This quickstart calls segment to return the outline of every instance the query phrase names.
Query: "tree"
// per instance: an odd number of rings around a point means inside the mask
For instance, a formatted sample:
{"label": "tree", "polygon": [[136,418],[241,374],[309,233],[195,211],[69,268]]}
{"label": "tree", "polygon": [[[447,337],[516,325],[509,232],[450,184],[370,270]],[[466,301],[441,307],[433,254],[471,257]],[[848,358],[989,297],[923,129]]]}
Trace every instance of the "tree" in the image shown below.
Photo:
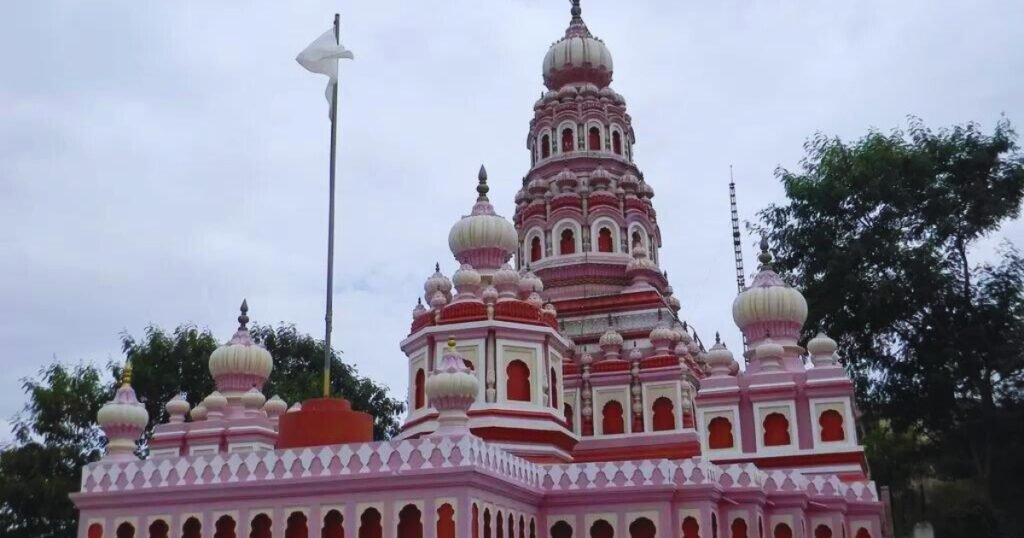
{"label": "tree", "polygon": [[[971,479],[1000,510],[1001,529],[1008,533],[1010,518],[1021,517],[1008,507],[1021,503],[1021,487],[1002,471],[1017,463],[1023,437],[1024,408],[1024,261],[1012,245],[1004,245],[995,263],[971,263],[972,248],[978,240],[997,231],[1002,223],[1019,216],[1024,189],[1024,166],[1012,127],[1003,119],[989,135],[973,123],[933,132],[913,117],[906,131],[873,132],[851,143],[819,134],[807,142],[799,171],[776,170],[788,197],[787,203],[769,206],[759,214],[760,224],[753,227],[776,244],[776,267],[790,275],[809,303],[808,333],[823,329],[839,341],[847,366],[858,382],[858,395],[870,428],[884,424],[920,443],[920,447],[905,452],[925,457],[927,472],[945,480]],[[872,467],[898,469],[892,462],[880,462]]]}

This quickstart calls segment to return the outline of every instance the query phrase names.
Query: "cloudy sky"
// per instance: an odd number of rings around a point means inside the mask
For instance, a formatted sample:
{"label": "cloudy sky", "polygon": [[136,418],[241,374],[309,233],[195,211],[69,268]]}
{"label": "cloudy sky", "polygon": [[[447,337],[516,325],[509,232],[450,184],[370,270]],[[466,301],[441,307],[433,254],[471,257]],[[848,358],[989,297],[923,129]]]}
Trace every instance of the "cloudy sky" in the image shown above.
{"label": "cloudy sky", "polygon": [[[447,229],[473,203],[476,168],[486,163],[498,211],[510,216],[514,190],[530,164],[525,142],[533,102],[541,93],[540,60],[568,23],[568,2],[557,0],[438,0],[258,2],[196,0],[171,2],[55,1],[17,2],[7,7],[0,25],[0,419],[8,419],[24,405],[18,381],[53,360],[104,362],[120,359],[119,333],[139,335],[148,323],[168,328],[191,321],[227,340],[243,296],[257,322],[293,322],[306,332],[322,336],[328,135],[322,78],[303,72],[293,56],[342,13],[343,41],[358,57],[343,67],[339,164],[336,342],[362,373],[386,384],[404,399],[407,382],[398,342],[406,333],[412,307],[436,259],[449,275],[455,266],[447,247]],[[1024,33],[1024,3],[1013,1],[878,0],[650,1],[584,0],[584,19],[615,56],[615,89],[625,96],[637,135],[636,158],[653,188],[665,242],[662,259],[689,320],[705,334],[721,329],[728,343],[738,344],[729,309],[735,293],[727,189],[729,164],[735,167],[743,220],[783,196],[772,170],[797,166],[803,141],[817,130],[849,138],[903,124],[910,113],[934,127],[975,120],[989,130],[1003,113],[1016,125],[1024,124]],[[980,259],[1005,237],[1024,244],[1024,223],[1017,220],[977,248]],[[754,241],[745,237],[748,268],[754,266]]]}

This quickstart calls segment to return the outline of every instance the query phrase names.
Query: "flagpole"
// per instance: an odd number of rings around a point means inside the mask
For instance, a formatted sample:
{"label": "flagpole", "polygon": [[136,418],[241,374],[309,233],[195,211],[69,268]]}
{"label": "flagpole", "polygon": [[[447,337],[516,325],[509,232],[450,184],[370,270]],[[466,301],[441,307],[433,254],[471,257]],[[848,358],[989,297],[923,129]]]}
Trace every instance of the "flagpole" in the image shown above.
{"label": "flagpole", "polygon": [[[333,276],[334,254],[335,202],[336,162],[338,94],[338,82],[336,77],[333,83],[330,116],[331,132],[330,155],[329,193],[327,281],[325,325],[325,351],[323,371],[323,398],[330,398],[331,343],[333,314]],[[340,15],[336,13],[334,17],[334,33],[336,44],[340,44]]]}

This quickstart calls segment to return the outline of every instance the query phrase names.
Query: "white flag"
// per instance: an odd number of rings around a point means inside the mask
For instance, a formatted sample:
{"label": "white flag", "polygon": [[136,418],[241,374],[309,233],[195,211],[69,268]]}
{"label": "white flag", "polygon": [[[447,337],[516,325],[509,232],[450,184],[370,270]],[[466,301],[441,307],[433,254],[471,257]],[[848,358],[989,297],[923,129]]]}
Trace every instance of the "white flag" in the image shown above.
{"label": "white flag", "polygon": [[296,57],[297,62],[310,72],[327,75],[329,79],[326,90],[326,96],[330,107],[333,97],[332,84],[337,83],[339,59],[354,59],[353,53],[337,42],[333,28],[327,31],[315,40]]}

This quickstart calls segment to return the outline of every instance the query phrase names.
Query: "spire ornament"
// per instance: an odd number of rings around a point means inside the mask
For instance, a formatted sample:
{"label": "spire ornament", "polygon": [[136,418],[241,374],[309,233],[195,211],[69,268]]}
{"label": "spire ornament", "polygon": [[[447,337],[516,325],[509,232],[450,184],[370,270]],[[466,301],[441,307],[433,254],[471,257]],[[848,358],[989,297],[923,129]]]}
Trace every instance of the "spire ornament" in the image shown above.
{"label": "spire ornament", "polygon": [[250,320],[247,314],[249,308],[247,304],[247,300],[243,298],[243,301],[240,306],[240,314],[237,319],[239,323],[239,331],[247,330],[246,325]]}
{"label": "spire ornament", "polygon": [[477,202],[489,202],[487,195],[489,191],[489,187],[487,183],[487,173],[484,165],[482,163],[478,173],[478,185],[476,188],[478,195]]}

